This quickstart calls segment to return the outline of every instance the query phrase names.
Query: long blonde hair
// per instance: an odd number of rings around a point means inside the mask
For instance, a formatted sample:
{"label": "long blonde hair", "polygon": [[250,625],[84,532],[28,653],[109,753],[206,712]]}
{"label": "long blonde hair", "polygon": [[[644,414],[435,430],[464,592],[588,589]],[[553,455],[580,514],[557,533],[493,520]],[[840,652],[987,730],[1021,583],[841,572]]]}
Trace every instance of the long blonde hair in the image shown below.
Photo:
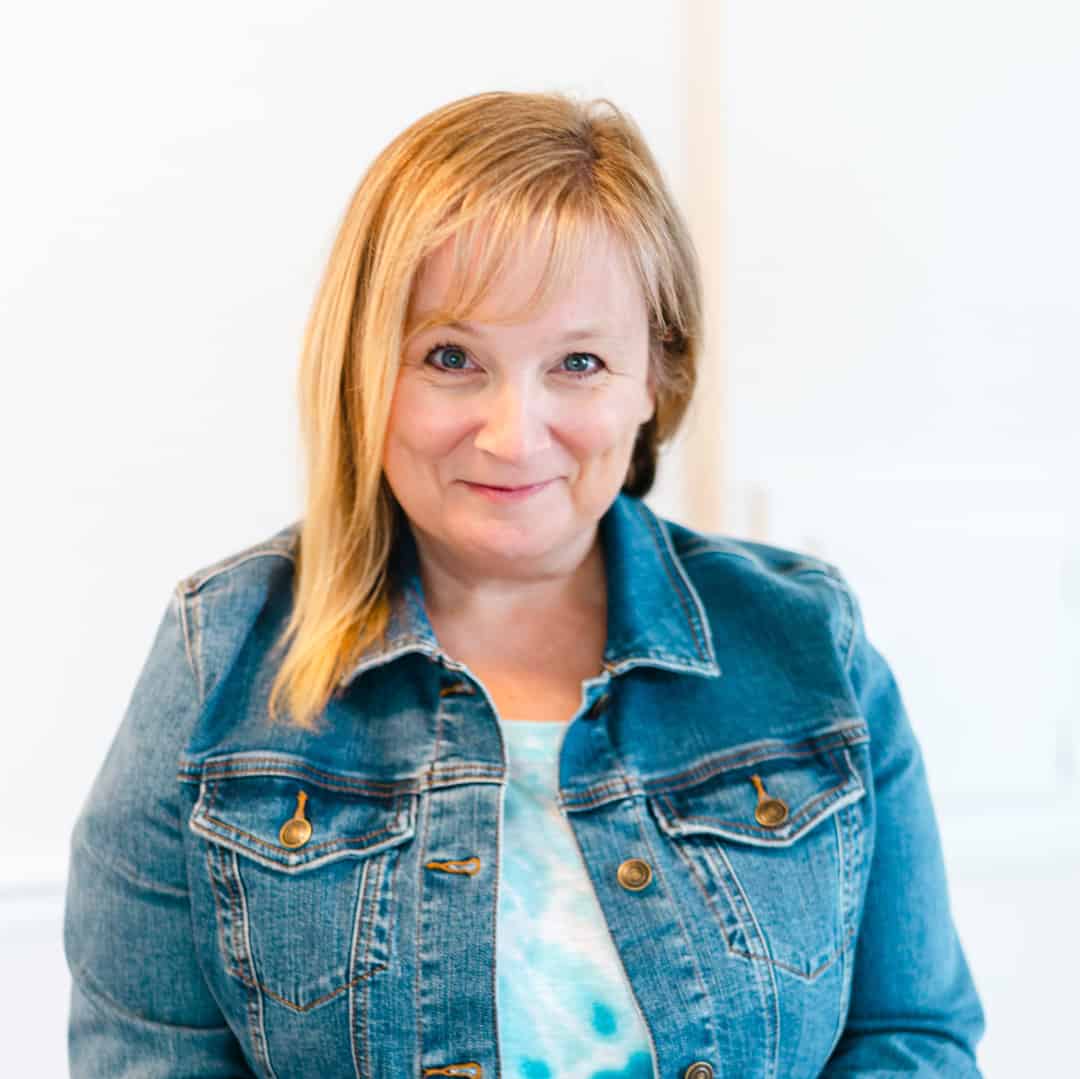
{"label": "long blonde hair", "polygon": [[290,619],[275,647],[287,650],[271,689],[269,711],[276,718],[283,698],[292,723],[309,730],[364,651],[384,637],[390,610],[389,563],[401,512],[382,475],[384,443],[414,281],[423,259],[445,240],[455,237],[455,282],[446,311],[436,312],[437,321],[467,320],[499,273],[512,247],[528,235],[550,237],[545,271],[529,310],[571,281],[578,254],[594,228],[605,228],[623,241],[650,311],[650,361],[656,385],[656,414],[640,428],[623,490],[640,498],[653,486],[659,447],[677,431],[693,391],[702,341],[700,271],[690,235],[635,121],[605,98],[582,102],[560,93],[488,92],[450,102],[412,123],[377,156],[357,187],[340,225],[307,323],[298,375],[299,412],[305,459],[306,492]]}

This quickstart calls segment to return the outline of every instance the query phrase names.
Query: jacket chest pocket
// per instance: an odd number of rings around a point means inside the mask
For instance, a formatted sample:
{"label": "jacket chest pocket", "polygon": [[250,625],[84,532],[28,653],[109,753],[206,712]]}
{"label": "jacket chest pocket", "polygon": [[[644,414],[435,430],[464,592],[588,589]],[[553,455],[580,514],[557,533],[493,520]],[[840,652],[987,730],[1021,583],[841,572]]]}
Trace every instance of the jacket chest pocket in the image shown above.
{"label": "jacket chest pocket", "polygon": [[766,961],[805,981],[813,981],[835,962],[854,933],[855,894],[865,838],[859,802],[867,792],[848,750],[835,737],[791,742],[756,743],[724,755],[725,765],[699,781],[670,786],[648,798],[652,812],[719,920],[730,954],[752,961]]}
{"label": "jacket chest pocket", "polygon": [[415,796],[408,793],[380,793],[354,777],[337,777],[321,771],[255,769],[242,759],[231,766],[219,760],[202,778],[199,796],[188,821],[191,830],[205,839],[205,865],[214,899],[219,950],[227,972],[247,985],[258,988],[270,999],[299,1013],[314,1009],[389,966],[392,940],[393,873],[401,846],[415,834]]}

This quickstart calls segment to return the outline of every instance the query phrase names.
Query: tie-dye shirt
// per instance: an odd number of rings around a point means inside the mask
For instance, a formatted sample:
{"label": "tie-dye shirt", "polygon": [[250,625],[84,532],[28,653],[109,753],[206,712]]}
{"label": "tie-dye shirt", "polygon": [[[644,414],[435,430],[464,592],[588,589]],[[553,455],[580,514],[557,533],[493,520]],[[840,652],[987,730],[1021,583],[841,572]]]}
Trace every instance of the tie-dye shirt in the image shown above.
{"label": "tie-dye shirt", "polygon": [[504,806],[497,942],[499,1036],[504,1079],[650,1079],[653,1066],[648,1039],[569,824],[556,804],[558,752],[567,725],[556,722],[501,720],[509,761],[509,777]]}

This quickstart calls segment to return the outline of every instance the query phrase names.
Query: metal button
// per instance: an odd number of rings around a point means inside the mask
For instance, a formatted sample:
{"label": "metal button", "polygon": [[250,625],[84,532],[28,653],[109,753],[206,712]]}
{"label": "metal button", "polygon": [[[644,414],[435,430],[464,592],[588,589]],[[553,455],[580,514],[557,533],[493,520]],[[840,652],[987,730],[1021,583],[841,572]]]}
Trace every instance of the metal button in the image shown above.
{"label": "metal button", "polygon": [[782,800],[770,797],[759,802],[755,810],[755,820],[764,827],[773,828],[783,824],[788,815],[788,808]]}
{"label": "metal button", "polygon": [[712,1067],[708,1062],[702,1061],[695,1061],[688,1066],[683,1074],[683,1079],[713,1079],[714,1075],[714,1071]]}
{"label": "metal button", "polygon": [[756,774],[749,777],[757,792],[758,800],[754,815],[757,823],[767,828],[775,828],[784,823],[788,818],[789,812],[787,804],[781,799],[769,796],[760,777]]}
{"label": "metal button", "polygon": [[621,886],[628,890],[638,891],[647,887],[652,880],[652,870],[648,863],[638,858],[634,858],[623,861],[619,866],[617,872],[617,879]]}
{"label": "metal button", "polygon": [[279,840],[284,847],[291,848],[298,848],[307,843],[312,834],[312,827],[310,823],[305,817],[305,807],[308,797],[305,791],[300,790],[297,797],[297,806],[293,816],[283,824],[279,832]]}

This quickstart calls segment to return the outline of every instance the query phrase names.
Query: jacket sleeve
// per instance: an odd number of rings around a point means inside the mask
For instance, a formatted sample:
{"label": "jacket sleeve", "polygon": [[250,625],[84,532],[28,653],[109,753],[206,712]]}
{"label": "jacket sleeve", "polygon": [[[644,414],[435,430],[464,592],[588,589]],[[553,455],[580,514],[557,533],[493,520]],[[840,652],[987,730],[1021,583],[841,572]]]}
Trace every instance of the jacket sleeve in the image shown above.
{"label": "jacket sleeve", "polygon": [[182,596],[178,588],[171,597],[121,722],[71,832],[62,944],[72,979],[68,1028],[68,1049],[71,1079],[155,1079],[251,1076],[237,1041],[216,1003],[196,961],[176,775],[178,755],[198,715],[200,695],[182,621]]}
{"label": "jacket sleeve", "polygon": [[941,845],[922,755],[889,664],[867,638],[858,599],[838,569],[831,566],[843,609],[841,639],[851,683],[870,732],[874,811],[873,844],[865,902],[856,940],[850,1008],[842,1034],[822,1074],[825,1079],[854,1076],[872,1079],[898,1075],[966,1079],[980,1076],[975,1050],[985,1028],[983,1011],[951,914]]}

